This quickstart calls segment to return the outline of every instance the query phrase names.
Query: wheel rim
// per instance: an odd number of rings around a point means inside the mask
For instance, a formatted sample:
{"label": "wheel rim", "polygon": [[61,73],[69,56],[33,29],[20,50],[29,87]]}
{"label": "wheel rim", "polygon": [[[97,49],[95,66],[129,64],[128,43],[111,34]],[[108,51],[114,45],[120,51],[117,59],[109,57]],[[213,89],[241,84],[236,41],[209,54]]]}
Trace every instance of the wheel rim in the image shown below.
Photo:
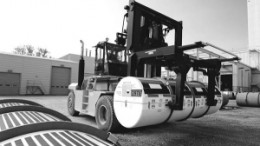
{"label": "wheel rim", "polygon": [[73,101],[71,96],[69,96],[68,101],[68,106],[70,110],[73,106],[73,102],[71,101]]}
{"label": "wheel rim", "polygon": [[99,120],[101,125],[107,124],[106,123],[108,118],[107,117],[107,109],[103,104],[101,107],[100,105],[99,112]]}

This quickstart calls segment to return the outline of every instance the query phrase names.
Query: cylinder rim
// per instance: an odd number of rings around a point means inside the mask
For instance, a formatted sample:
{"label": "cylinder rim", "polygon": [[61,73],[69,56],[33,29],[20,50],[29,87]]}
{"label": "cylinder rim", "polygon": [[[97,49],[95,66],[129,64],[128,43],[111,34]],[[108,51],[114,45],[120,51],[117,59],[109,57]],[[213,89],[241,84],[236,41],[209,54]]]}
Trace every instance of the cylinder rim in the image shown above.
{"label": "cylinder rim", "polygon": [[68,107],[71,108],[73,107],[73,101],[71,96],[69,96],[68,101]]}

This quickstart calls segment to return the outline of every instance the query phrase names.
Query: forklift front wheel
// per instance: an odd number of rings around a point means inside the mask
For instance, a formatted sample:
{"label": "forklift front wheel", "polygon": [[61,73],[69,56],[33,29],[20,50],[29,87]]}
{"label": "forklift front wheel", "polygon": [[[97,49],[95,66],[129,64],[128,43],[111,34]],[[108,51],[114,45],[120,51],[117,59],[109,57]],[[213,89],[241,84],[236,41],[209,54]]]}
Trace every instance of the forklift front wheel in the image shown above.
{"label": "forklift front wheel", "polygon": [[96,115],[95,117],[98,128],[105,131],[109,131],[113,132],[114,131],[118,131],[121,126],[116,117],[113,108],[113,97],[108,95],[104,95],[106,96],[101,96],[96,105]]}
{"label": "forklift front wheel", "polygon": [[68,96],[67,106],[69,114],[73,116],[78,116],[79,114],[79,112],[75,110],[75,96],[73,92],[71,91]]}

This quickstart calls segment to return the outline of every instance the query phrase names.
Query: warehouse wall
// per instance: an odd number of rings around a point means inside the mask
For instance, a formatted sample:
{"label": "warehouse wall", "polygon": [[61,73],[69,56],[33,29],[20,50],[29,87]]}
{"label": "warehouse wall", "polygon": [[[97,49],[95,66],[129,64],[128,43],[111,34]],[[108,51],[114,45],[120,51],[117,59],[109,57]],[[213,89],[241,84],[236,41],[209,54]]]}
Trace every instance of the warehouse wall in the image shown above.
{"label": "warehouse wall", "polygon": [[[85,75],[93,75],[94,73],[95,59],[92,57],[90,57],[84,56],[85,64]],[[73,61],[75,62],[79,62],[81,56],[80,55],[72,54],[68,54],[64,56],[59,58],[60,59]]]}
{"label": "warehouse wall", "polygon": [[242,92],[251,91],[252,76],[252,72],[250,67],[244,64],[236,62],[234,62],[233,65],[233,91],[236,92]]}
{"label": "warehouse wall", "polygon": [[260,52],[257,50],[249,50],[247,51],[235,52],[234,54],[238,55],[241,59],[240,62],[241,62],[253,68],[258,68],[256,69],[260,70]]}
{"label": "warehouse wall", "polygon": [[252,72],[252,89],[251,90],[255,92],[259,92],[260,90],[260,71],[256,69],[253,69]]}
{"label": "warehouse wall", "polygon": [[71,68],[71,82],[77,82],[78,68],[78,62],[69,61],[65,60],[51,59],[41,58],[37,57],[25,56],[10,54],[4,54],[0,53],[0,72],[8,72],[19,73],[21,74],[20,89],[20,94],[26,94],[26,88],[28,81],[36,81],[41,83],[42,84],[45,91],[45,95],[50,93],[51,77],[51,72],[52,66],[59,66],[64,67]]}

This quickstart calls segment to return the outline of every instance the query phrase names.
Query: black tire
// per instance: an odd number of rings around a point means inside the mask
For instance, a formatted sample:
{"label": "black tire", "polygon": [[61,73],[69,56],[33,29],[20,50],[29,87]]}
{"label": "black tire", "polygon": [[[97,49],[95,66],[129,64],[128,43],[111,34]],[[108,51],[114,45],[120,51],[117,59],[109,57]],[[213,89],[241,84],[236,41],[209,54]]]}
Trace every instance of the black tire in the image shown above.
{"label": "black tire", "polygon": [[116,132],[120,131],[123,127],[122,126],[118,121],[115,115],[113,107],[113,97],[109,95],[105,95],[100,97],[96,105],[96,113],[95,117],[98,128],[105,131],[109,132]]}
{"label": "black tire", "polygon": [[75,96],[73,92],[71,91],[68,96],[67,105],[68,111],[70,115],[74,116],[78,116],[79,114],[79,112],[75,110]]}

